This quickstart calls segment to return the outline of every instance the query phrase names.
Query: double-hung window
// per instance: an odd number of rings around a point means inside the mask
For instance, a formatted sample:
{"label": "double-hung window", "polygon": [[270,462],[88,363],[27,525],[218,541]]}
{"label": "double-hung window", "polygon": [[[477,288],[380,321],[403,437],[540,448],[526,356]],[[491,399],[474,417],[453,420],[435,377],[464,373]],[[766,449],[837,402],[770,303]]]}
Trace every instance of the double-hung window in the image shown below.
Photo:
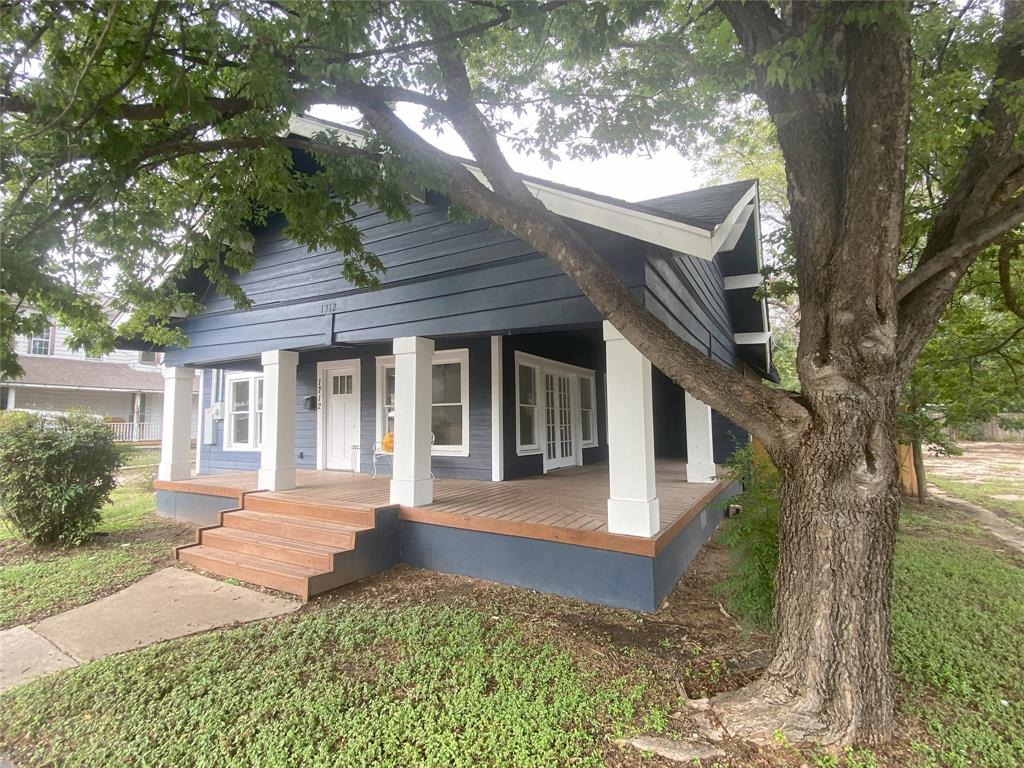
{"label": "double-hung window", "polygon": [[27,350],[29,355],[44,355],[48,356],[52,354],[53,326],[47,326],[41,332],[32,334],[28,337],[27,344]]}
{"label": "double-hung window", "polygon": [[597,439],[595,387],[594,375],[581,375],[578,377],[579,385],[580,420],[580,447],[593,447],[597,445]]}
{"label": "double-hung window", "polygon": [[538,401],[537,397],[538,383],[538,366],[519,362],[517,366],[516,390],[517,396],[517,447],[519,451],[535,450],[539,449],[538,436]]}
{"label": "double-hung window", "polygon": [[263,378],[262,374],[240,373],[233,373],[225,375],[225,410],[226,414],[225,433],[225,450],[258,450],[262,444],[263,420]]}
{"label": "double-hung window", "polygon": [[[467,349],[436,351],[433,357],[431,381],[431,430],[433,434],[433,455],[469,456],[469,354]],[[377,358],[377,421],[380,437],[394,431],[396,408],[396,382],[394,358],[390,356]]]}

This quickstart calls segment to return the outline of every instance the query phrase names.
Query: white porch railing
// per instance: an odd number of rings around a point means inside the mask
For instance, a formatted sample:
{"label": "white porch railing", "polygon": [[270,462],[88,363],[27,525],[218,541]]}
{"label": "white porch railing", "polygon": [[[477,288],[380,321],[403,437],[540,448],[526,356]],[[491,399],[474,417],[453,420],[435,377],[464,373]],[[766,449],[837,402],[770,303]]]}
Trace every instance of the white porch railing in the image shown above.
{"label": "white porch railing", "polygon": [[159,441],[161,437],[161,423],[157,422],[147,423],[115,422],[111,422],[106,425],[111,429],[115,442]]}

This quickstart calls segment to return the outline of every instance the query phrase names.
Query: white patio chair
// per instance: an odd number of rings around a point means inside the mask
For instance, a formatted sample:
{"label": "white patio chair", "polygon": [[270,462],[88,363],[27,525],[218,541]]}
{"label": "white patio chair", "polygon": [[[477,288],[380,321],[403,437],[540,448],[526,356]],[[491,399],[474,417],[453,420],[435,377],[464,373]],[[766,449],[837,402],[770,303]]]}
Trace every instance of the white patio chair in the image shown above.
{"label": "white patio chair", "polygon": [[[373,480],[377,478],[377,470],[378,460],[387,457],[393,457],[393,451],[387,451],[383,450],[383,446],[381,441],[376,441],[372,447],[372,465],[373,469],[372,476]],[[430,445],[433,446],[435,441],[435,436],[432,431],[430,434]],[[434,475],[431,470],[431,479],[434,479]]]}

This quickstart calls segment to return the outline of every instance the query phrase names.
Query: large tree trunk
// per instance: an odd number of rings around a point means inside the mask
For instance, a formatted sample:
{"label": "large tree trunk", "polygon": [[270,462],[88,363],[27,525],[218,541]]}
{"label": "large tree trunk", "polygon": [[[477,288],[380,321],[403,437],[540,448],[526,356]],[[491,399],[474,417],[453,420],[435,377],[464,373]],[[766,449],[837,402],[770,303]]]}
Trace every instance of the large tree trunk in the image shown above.
{"label": "large tree trunk", "polygon": [[720,697],[713,708],[729,732],[768,739],[779,729],[789,738],[810,739],[823,743],[878,742],[889,738],[892,729],[893,693],[890,671],[890,631],[889,608],[894,542],[899,505],[898,470],[893,427],[894,390],[871,403],[841,397],[814,404],[816,417],[795,455],[777,460],[780,473],[780,559],[776,576],[774,613],[776,640],[773,658],[763,678],[751,687]]}

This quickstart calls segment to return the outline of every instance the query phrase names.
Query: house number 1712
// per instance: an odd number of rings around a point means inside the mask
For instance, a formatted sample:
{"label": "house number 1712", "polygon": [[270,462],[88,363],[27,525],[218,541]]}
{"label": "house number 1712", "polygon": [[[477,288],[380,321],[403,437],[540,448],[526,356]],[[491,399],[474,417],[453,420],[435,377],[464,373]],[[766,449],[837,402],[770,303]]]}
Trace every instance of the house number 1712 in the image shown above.
{"label": "house number 1712", "polygon": [[321,304],[321,314],[333,313],[337,311],[337,302],[326,302]]}

